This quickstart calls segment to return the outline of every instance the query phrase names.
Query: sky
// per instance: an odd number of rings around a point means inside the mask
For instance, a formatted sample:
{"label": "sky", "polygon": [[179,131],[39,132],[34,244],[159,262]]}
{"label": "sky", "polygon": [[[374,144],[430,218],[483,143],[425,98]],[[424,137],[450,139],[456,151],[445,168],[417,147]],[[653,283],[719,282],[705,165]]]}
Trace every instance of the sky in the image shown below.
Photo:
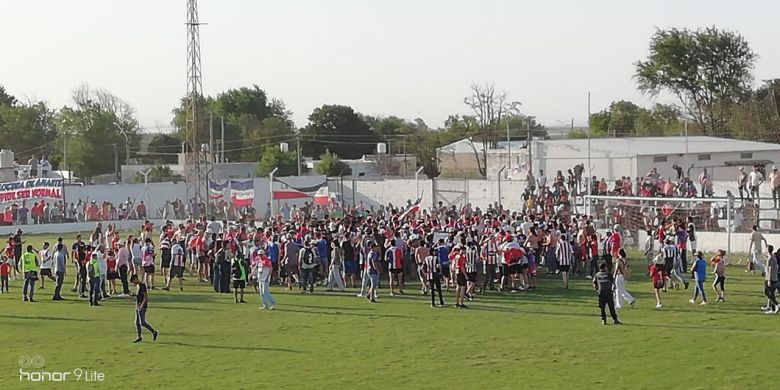
{"label": "sky", "polygon": [[[522,104],[522,112],[551,127],[586,123],[588,91],[593,112],[606,108],[612,101],[626,99],[645,105],[674,102],[669,96],[653,100],[639,93],[632,78],[634,61],[646,58],[649,40],[656,28],[715,26],[740,32],[760,56],[755,69],[756,81],[780,77],[780,52],[777,48],[776,15],[780,14],[780,2],[749,0],[738,2],[719,0],[590,1],[433,0],[200,0],[201,42],[204,93],[212,96],[228,89],[257,84],[272,97],[284,100],[297,126],[305,126],[311,110],[324,104],[344,104],[364,114],[422,119],[431,127],[441,126],[448,115],[470,113],[463,101],[472,83],[491,84]],[[71,92],[80,85],[106,89],[135,107],[140,124],[152,132],[170,126],[172,109],[186,92],[186,0],[0,0],[0,84],[20,99],[44,100],[55,107],[71,104]]]}

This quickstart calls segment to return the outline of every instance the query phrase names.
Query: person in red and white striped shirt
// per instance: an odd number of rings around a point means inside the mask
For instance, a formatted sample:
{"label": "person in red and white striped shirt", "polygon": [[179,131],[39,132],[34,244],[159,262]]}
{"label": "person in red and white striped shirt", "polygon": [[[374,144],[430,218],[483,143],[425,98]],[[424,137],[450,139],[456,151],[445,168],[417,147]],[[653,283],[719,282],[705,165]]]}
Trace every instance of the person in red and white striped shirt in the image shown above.
{"label": "person in red and white striped shirt", "polygon": [[183,272],[185,264],[185,260],[184,241],[176,241],[170,250],[171,256],[171,267],[166,279],[166,284],[163,290],[169,291],[172,278],[177,278],[179,282],[180,291],[183,291]]}
{"label": "person in red and white striped shirt", "polygon": [[485,289],[489,287],[490,290],[495,290],[495,285],[494,280],[497,264],[497,260],[500,256],[498,253],[498,249],[497,238],[487,234],[483,240],[482,251],[483,268],[484,278],[482,285],[481,292],[484,293]]}

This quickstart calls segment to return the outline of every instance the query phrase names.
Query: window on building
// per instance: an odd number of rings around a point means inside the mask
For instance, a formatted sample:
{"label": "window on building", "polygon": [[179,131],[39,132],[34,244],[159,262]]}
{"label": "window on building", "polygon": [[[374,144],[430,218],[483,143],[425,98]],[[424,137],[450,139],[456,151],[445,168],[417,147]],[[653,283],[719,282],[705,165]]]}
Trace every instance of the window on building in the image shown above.
{"label": "window on building", "polygon": [[667,156],[654,156],[653,161],[654,163],[658,163],[667,162]]}
{"label": "window on building", "polygon": [[741,159],[752,159],[753,157],[753,153],[747,152],[745,153],[741,153],[740,156]]}
{"label": "window on building", "polygon": [[698,156],[698,160],[701,161],[706,161],[711,159],[711,155],[709,154],[699,154]]}

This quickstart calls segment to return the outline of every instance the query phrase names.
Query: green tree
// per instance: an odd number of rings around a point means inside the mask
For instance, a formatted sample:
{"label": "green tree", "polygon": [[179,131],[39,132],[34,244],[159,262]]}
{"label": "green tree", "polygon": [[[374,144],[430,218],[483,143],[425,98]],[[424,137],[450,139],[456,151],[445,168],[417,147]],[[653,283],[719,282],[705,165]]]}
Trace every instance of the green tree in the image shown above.
{"label": "green tree", "polygon": [[[725,125],[727,112],[730,104],[741,99],[749,93],[753,78],[752,72],[757,56],[751,49],[744,37],[737,33],[712,27],[693,31],[688,29],[679,29],[657,30],[650,40],[650,52],[646,60],[635,62],[635,77],[639,90],[652,96],[656,96],[664,90],[677,97],[687,114],[704,130],[705,134],[729,136],[729,132]],[[717,102],[723,103],[716,107]]]}
{"label": "green tree", "polygon": [[315,171],[321,175],[330,176],[351,175],[351,168],[335,154],[326,149],[326,150],[320,157],[320,161],[315,167]]}
{"label": "green tree", "polygon": [[17,158],[24,163],[32,156],[39,158],[43,155],[50,154],[50,160],[56,169],[59,159],[52,159],[59,152],[56,141],[57,131],[54,121],[55,112],[43,102],[31,103],[20,103],[11,97],[3,98],[4,102],[0,104],[0,138],[3,144],[3,148],[13,150]]}
{"label": "green tree", "polygon": [[15,105],[17,101],[16,101],[15,97],[7,93],[5,89],[1,84],[0,86],[0,106],[11,106]]}
{"label": "green tree", "polygon": [[165,164],[178,164],[178,157],[176,154],[180,152],[182,147],[182,139],[176,134],[155,134],[152,138],[148,145],[146,147],[146,152],[141,156],[141,161],[147,164],[157,162]]}
{"label": "green tree", "polygon": [[346,158],[359,158],[364,155],[373,153],[375,149],[375,144],[382,140],[378,135],[372,132],[367,122],[350,107],[339,105],[326,105],[314,109],[309,116],[309,124],[301,130],[302,138],[301,142],[304,152],[309,155],[318,156],[325,152],[326,148],[337,154]]}
{"label": "green tree", "polygon": [[242,155],[243,160],[250,160],[258,155],[259,151],[263,150],[270,145],[277,145],[283,142],[290,142],[294,137],[294,133],[290,126],[290,122],[281,117],[270,117],[260,120],[252,114],[243,114],[238,119],[230,121],[236,123],[241,131],[242,136],[245,146]]}
{"label": "green tree", "polygon": [[276,172],[276,176],[290,176],[298,174],[297,157],[297,153],[294,151],[282,152],[278,146],[267,146],[264,149],[257,164],[256,172],[258,176],[266,176],[270,174],[276,166],[280,169]]}
{"label": "green tree", "polygon": [[90,89],[86,85],[75,90],[73,97],[74,105],[65,107],[58,112],[56,119],[61,136],[67,137],[68,157],[68,169],[75,171],[78,175],[86,180],[96,175],[114,172],[114,158],[106,158],[117,144],[120,161],[124,160],[125,149],[118,145],[125,145],[125,138],[122,133],[127,134],[130,149],[137,150],[139,141],[137,132],[138,124],[134,116],[134,109],[125,102],[105,90],[97,89]]}

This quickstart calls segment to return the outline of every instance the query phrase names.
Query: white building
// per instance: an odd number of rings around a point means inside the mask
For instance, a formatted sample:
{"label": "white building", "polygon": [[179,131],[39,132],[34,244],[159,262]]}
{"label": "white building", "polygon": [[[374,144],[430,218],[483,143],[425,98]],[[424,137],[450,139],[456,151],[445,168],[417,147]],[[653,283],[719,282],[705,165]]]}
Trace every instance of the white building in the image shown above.
{"label": "white building", "polygon": [[[706,167],[713,180],[724,181],[735,180],[738,166],[745,166],[748,170],[751,165],[759,163],[770,167],[776,163],[780,164],[780,145],[767,143],[702,136],[673,137],[601,138],[588,139],[533,140],[528,149],[523,141],[513,141],[510,150],[511,156],[507,155],[506,143],[499,143],[499,148],[487,150],[487,178],[495,178],[498,171],[502,166],[508,166],[511,160],[511,179],[524,179],[529,167],[533,167],[534,175],[538,175],[539,169],[543,169],[548,177],[553,175],[560,169],[564,174],[576,164],[583,164],[587,174],[589,157],[591,176],[613,180],[623,176],[636,177],[646,175],[652,168],[656,168],[661,176],[676,178],[676,171],[671,167],[675,164],[683,168],[683,174],[695,177]],[[443,173],[448,168],[452,173],[477,171],[474,151],[467,139],[439,148],[439,158]],[[475,146],[481,156],[481,144],[474,142]]]}

